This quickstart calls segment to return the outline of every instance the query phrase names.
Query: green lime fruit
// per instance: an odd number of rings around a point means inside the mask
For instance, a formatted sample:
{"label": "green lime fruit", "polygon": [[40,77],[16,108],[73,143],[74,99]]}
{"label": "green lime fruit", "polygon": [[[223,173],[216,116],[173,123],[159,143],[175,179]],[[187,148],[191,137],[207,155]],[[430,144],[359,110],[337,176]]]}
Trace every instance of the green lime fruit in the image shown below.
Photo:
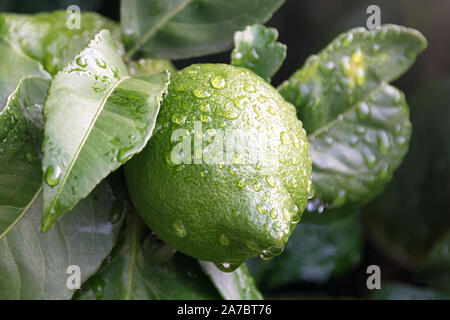
{"label": "green lime fruit", "polygon": [[188,67],[174,74],[163,102],[153,135],[145,149],[126,164],[125,173],[129,192],[133,202],[145,222],[160,238],[183,253],[202,260],[212,261],[224,271],[232,271],[249,258],[257,256],[267,259],[281,253],[290,235],[301,216],[312,193],[311,173],[312,165],[306,134],[293,106],[284,100],[277,90],[249,70],[223,64],[200,64]]}

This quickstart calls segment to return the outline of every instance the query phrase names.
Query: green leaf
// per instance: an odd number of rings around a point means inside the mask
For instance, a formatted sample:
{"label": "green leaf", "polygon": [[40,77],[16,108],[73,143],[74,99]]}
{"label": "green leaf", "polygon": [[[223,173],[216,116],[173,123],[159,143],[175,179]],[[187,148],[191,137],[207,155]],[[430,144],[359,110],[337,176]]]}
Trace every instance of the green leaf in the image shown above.
{"label": "green leaf", "polygon": [[382,284],[382,288],[379,290],[375,290],[371,297],[372,300],[449,300],[450,296],[428,288],[419,287],[406,284],[398,282],[390,282],[388,283]]}
{"label": "green leaf", "polygon": [[131,76],[146,76],[165,71],[170,71],[168,72],[174,73],[177,71],[175,67],[169,60],[159,59],[140,59],[137,61],[132,61],[127,64],[128,70]]}
{"label": "green leaf", "polygon": [[43,147],[44,197],[44,213],[42,230],[47,231],[57,219],[70,209],[81,199],[87,196],[94,187],[111,172],[117,169],[145,146],[153,131],[163,94],[168,88],[168,73],[163,73],[146,77],[130,78],[125,65],[114,48],[108,31],[104,30],[61,72],[57,74],[52,82],[44,108],[45,126],[45,138]]}
{"label": "green leaf", "polygon": [[93,37],[103,29],[107,29],[111,31],[113,39],[121,52],[125,52],[120,42],[121,37],[120,30],[117,24],[110,20],[98,14],[90,12],[82,12],[81,19],[80,29],[69,29],[66,25],[69,16],[66,11],[57,11],[49,13],[42,13],[31,15],[5,13],[0,15],[0,36],[4,37],[21,49],[28,56],[42,63],[45,69],[53,75],[64,68],[89,42]]}
{"label": "green leaf", "polygon": [[81,202],[69,213],[64,218],[57,222],[52,230],[45,234],[40,233],[39,227],[42,210],[42,197],[37,197],[27,214],[0,242],[0,299],[70,299],[75,291],[67,288],[67,280],[70,274],[66,273],[68,266],[75,265],[80,267],[82,283],[98,270],[102,262],[111,251],[116,241],[119,228],[122,220],[114,224],[110,222],[110,213],[113,209],[117,199],[108,184],[102,183],[89,197]]}
{"label": "green leaf", "polygon": [[218,299],[217,292],[197,265],[196,261],[183,255],[178,254],[168,262],[162,264],[153,262],[152,258],[145,255],[143,243],[149,231],[135,212],[130,212],[119,242],[113,253],[96,275],[89,280],[75,298],[80,299],[128,300],[167,299],[175,300],[182,299]]}
{"label": "green leaf", "polygon": [[250,269],[257,279],[266,286],[273,288],[301,281],[316,283],[323,283],[334,277],[339,277],[351,271],[359,264],[362,255],[363,237],[362,229],[359,222],[358,215],[353,212],[346,217],[326,223],[300,223],[293,232],[282,254],[269,261],[258,259],[250,260],[249,265]]}
{"label": "green leaf", "polygon": [[450,206],[450,200],[448,196],[450,188],[450,109],[447,104],[450,99],[450,77],[446,76],[437,80],[416,91],[409,100],[412,107],[411,112],[411,118],[414,130],[410,145],[411,150],[406,157],[404,162],[397,172],[392,182],[380,196],[369,205],[364,208],[364,222],[373,245],[390,258],[404,267],[414,270],[421,269],[429,258],[430,253],[450,232],[450,216],[447,211]]}
{"label": "green leaf", "polygon": [[365,203],[377,195],[386,185],[406,154],[411,131],[408,108],[402,93],[387,83],[396,79],[412,65],[416,57],[426,46],[426,39],[418,31],[393,25],[385,25],[379,29],[368,31],[363,28],[357,28],[341,35],[317,55],[310,57],[303,68],[297,72],[279,88],[281,94],[297,107],[299,117],[303,122],[309,138],[313,163],[313,180],[317,197],[336,206],[346,204]]}
{"label": "green leaf", "polygon": [[247,26],[245,30],[236,32],[234,36],[234,41],[235,47],[231,55],[231,64],[240,67],[248,68],[263,78],[270,83],[270,79],[278,70],[286,57],[287,46],[277,41],[278,35],[278,31],[274,28],[268,28],[261,25],[253,25],[251,26]]}
{"label": "green leaf", "polygon": [[50,75],[44,70],[39,62],[35,61],[22,53],[20,49],[4,38],[0,35],[0,53],[2,58],[0,60],[0,113],[6,105],[8,98],[13,91],[15,91],[20,80],[25,77],[40,77],[49,79]]}
{"label": "green leaf", "polygon": [[219,291],[224,299],[229,300],[262,300],[263,297],[256,286],[253,278],[248,271],[247,266],[244,264],[232,272],[223,272],[216,267],[214,263],[204,261],[200,261],[200,265],[205,272],[211,279],[216,287]]}
{"label": "green leaf", "polygon": [[121,2],[121,22],[124,42],[128,50],[127,57],[132,58],[138,51],[142,56],[154,58],[180,59],[205,55],[224,51],[230,48],[232,44],[232,36],[235,31],[242,29],[248,24],[263,23],[268,20],[275,11],[283,4],[284,0],[249,0],[245,1],[237,0],[130,0]]}
{"label": "green leaf", "polygon": [[40,150],[42,139],[43,127],[42,108],[50,81],[46,79],[32,77],[21,80],[17,88],[9,97],[5,108],[0,111],[0,227],[0,240],[26,215],[40,193],[42,177],[41,172]]}

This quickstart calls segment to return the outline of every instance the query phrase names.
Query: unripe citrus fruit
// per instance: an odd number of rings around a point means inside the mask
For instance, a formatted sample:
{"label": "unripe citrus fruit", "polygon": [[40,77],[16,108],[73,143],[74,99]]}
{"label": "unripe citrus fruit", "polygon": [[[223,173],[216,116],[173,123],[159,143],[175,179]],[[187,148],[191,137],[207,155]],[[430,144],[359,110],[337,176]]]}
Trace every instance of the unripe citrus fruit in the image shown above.
{"label": "unripe citrus fruit", "polygon": [[260,255],[266,259],[281,253],[291,232],[299,220],[311,193],[311,161],[306,134],[293,106],[285,101],[274,88],[249,70],[222,64],[203,64],[189,66],[173,75],[157,121],[153,135],[145,149],[125,166],[127,183],[132,200],[143,219],[159,237],[180,251],[196,258],[214,262],[224,270],[232,270],[249,258]]}

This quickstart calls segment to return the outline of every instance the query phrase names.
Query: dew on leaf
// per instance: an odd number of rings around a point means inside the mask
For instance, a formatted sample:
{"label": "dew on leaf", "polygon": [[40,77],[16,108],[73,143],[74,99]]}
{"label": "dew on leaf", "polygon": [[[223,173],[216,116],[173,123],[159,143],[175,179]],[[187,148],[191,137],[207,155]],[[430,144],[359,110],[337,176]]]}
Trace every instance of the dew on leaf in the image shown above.
{"label": "dew on leaf", "polygon": [[51,187],[53,187],[59,184],[62,171],[60,167],[58,166],[49,165],[46,170],[45,173],[44,178],[46,183]]}

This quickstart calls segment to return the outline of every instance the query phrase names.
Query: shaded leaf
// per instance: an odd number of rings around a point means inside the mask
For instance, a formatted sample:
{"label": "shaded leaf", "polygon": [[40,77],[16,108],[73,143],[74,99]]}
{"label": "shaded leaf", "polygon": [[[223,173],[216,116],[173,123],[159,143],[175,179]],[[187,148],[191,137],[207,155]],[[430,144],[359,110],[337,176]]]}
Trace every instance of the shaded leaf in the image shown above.
{"label": "shaded leaf", "polygon": [[43,149],[44,195],[44,213],[42,230],[47,231],[56,220],[69,210],[81,199],[87,196],[94,187],[111,172],[117,169],[145,146],[153,131],[163,94],[167,90],[168,74],[164,73],[146,77],[130,78],[125,65],[114,48],[108,30],[101,31],[83,52],[61,72],[57,74],[52,82],[44,108],[45,124],[45,137]]}
{"label": "shaded leaf", "polygon": [[269,82],[271,78],[278,70],[286,57],[287,46],[277,41],[278,35],[278,31],[274,28],[268,28],[261,25],[247,26],[245,30],[236,32],[234,36],[234,41],[235,47],[231,55],[231,64],[239,67],[243,67],[251,70]]}
{"label": "shaded leaf", "polygon": [[379,198],[364,209],[364,221],[373,245],[396,262],[407,268],[414,270],[421,269],[429,258],[430,252],[450,233],[450,217],[448,209],[450,205],[450,199],[448,195],[450,191],[450,110],[447,105],[450,98],[450,78],[446,77],[430,84],[418,91],[411,97],[410,101],[412,106],[411,115],[414,131],[411,142],[411,149],[397,173],[395,178]]}
{"label": "shaded leaf", "polygon": [[89,197],[81,202],[69,213],[64,218],[57,222],[52,230],[45,234],[40,233],[40,221],[42,210],[42,198],[39,196],[30,208],[29,212],[0,242],[0,299],[70,299],[75,291],[67,288],[66,282],[70,274],[66,273],[68,266],[75,265],[80,267],[82,283],[96,272],[115,244],[121,220],[114,224],[110,222],[110,213],[117,199],[108,183],[102,183]]}
{"label": "shaded leaf", "polygon": [[46,79],[36,78],[24,78],[19,84],[17,88],[10,96],[5,108],[0,111],[0,216],[0,240],[28,213],[41,191],[41,183],[42,179],[41,170],[40,152],[43,130],[42,108],[50,81]]}
{"label": "shaded leaf", "polygon": [[61,70],[78,54],[82,51],[93,37],[103,29],[107,29],[111,31],[113,38],[118,49],[123,53],[123,49],[120,41],[121,37],[118,25],[112,21],[98,14],[90,12],[82,12],[81,19],[80,29],[70,29],[65,25],[70,15],[65,11],[55,11],[50,13],[40,13],[33,15],[6,13],[0,15],[0,36],[7,39],[22,50],[24,54],[42,63],[44,67],[49,73],[54,74]]}
{"label": "shaded leaf", "polygon": [[131,76],[146,76],[165,71],[171,71],[169,72],[174,73],[177,71],[175,67],[169,60],[159,59],[140,59],[137,61],[132,61],[127,64],[128,70]]}
{"label": "shaded leaf", "polygon": [[89,280],[75,298],[80,299],[136,300],[159,299],[218,299],[217,292],[199,268],[195,260],[182,255],[178,254],[168,262],[161,264],[156,264],[144,254],[143,243],[148,230],[135,212],[130,212],[119,242],[113,253],[97,274]]}
{"label": "shaded leaf", "polygon": [[416,57],[426,46],[426,40],[418,31],[393,25],[385,25],[379,29],[368,31],[363,28],[357,28],[341,35],[317,55],[310,57],[303,68],[298,71],[278,88],[281,94],[297,107],[298,115],[303,122],[310,142],[313,161],[313,179],[317,198],[337,206],[345,204],[362,204],[376,196],[386,185],[406,154],[411,131],[408,108],[402,93],[387,83],[396,79],[412,65]]}
{"label": "shaded leaf", "polygon": [[214,263],[205,261],[199,261],[202,268],[210,278],[225,300],[262,300],[263,298],[256,286],[253,278],[248,271],[247,266],[244,264],[232,272],[223,272],[216,267]]}
{"label": "shaded leaf", "polygon": [[154,58],[179,59],[206,55],[227,50],[231,47],[233,33],[249,24],[262,23],[268,20],[271,16],[282,4],[285,0],[249,0],[245,1],[235,0],[223,1],[219,0],[129,0],[121,2],[121,15],[123,38],[128,51],[127,57],[132,57],[139,52],[142,56]]}
{"label": "shaded leaf", "polygon": [[428,288],[417,287],[397,282],[392,282],[382,285],[381,290],[375,290],[370,299],[377,300],[442,300],[442,299],[446,300],[450,299],[450,296],[441,293]]}
{"label": "shaded leaf", "polygon": [[251,260],[249,264],[250,269],[259,282],[269,287],[277,287],[302,281],[316,283],[323,283],[334,277],[339,277],[353,270],[359,263],[361,259],[363,243],[363,236],[362,229],[358,220],[358,215],[353,212],[346,217],[327,223],[313,223],[303,222],[298,225],[292,234],[282,254],[269,261],[258,259]]}

